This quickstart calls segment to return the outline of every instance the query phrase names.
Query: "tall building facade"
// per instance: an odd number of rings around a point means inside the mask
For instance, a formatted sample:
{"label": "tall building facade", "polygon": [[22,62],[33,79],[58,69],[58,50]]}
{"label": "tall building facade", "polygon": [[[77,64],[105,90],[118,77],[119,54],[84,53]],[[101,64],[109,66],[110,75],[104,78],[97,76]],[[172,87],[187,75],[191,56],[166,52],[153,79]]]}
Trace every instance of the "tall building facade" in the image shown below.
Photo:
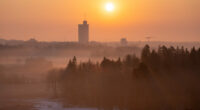
{"label": "tall building facade", "polygon": [[84,43],[84,44],[89,42],[89,25],[85,19],[83,22],[83,24],[79,24],[78,27],[78,39],[79,43]]}

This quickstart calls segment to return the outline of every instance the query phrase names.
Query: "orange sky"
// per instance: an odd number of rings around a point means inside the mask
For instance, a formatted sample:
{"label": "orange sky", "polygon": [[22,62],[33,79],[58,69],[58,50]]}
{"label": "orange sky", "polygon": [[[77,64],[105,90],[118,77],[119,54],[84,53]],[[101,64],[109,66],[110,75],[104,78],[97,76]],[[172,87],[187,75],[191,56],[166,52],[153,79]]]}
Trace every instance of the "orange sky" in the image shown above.
{"label": "orange sky", "polygon": [[[26,40],[31,38],[35,38],[39,40],[46,41],[76,41],[78,36],[77,31],[77,24],[81,23],[84,17],[84,13],[86,13],[88,21],[90,25],[90,41],[119,41],[120,38],[125,37],[130,41],[134,41],[145,40],[145,37],[152,36],[153,40],[160,41],[200,41],[200,0],[0,0],[0,38],[11,39],[21,39]],[[107,12],[103,6],[108,2],[112,2],[115,6],[114,12]]]}

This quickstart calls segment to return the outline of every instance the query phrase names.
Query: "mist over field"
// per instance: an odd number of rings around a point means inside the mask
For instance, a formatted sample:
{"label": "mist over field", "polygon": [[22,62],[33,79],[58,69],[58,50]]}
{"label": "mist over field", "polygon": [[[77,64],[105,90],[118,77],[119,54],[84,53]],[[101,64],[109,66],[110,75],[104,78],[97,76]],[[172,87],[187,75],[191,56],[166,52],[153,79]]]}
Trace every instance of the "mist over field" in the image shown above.
{"label": "mist over field", "polygon": [[[143,110],[149,109],[156,110],[167,109],[174,110],[184,110],[188,109],[195,110],[199,109],[198,103],[200,100],[198,93],[200,92],[199,84],[200,72],[199,68],[200,64],[200,45],[199,43],[157,42],[134,42],[128,45],[122,45],[119,43],[102,43],[80,44],[75,43],[51,42],[24,41],[17,44],[5,43],[0,45],[0,92],[0,109],[5,110],[27,110],[31,109],[40,110],[57,110],[55,109],[68,110],[78,109],[95,110],[99,109],[110,110],[134,110],[132,109]],[[163,43],[167,46],[162,45]],[[149,45],[144,44],[149,43]]]}

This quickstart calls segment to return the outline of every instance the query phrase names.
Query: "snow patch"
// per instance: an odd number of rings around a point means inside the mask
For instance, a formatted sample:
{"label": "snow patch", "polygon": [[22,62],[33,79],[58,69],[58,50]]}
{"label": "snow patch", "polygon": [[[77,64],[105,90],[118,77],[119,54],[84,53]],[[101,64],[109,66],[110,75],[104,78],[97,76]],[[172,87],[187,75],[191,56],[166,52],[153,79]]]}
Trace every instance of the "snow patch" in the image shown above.
{"label": "snow patch", "polygon": [[46,100],[42,100],[40,101],[33,107],[37,110],[99,110],[96,108],[77,108],[79,107],[75,108],[64,108],[62,104],[57,101],[50,101]]}

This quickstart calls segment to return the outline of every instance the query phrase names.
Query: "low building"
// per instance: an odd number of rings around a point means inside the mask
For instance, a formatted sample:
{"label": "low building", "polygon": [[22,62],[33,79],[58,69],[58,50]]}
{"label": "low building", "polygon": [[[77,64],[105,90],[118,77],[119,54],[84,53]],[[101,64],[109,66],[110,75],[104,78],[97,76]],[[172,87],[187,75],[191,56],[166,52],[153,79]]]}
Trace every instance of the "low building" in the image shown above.
{"label": "low building", "polygon": [[122,38],[120,42],[122,46],[123,45],[124,46],[128,44],[128,42],[126,38]]}

